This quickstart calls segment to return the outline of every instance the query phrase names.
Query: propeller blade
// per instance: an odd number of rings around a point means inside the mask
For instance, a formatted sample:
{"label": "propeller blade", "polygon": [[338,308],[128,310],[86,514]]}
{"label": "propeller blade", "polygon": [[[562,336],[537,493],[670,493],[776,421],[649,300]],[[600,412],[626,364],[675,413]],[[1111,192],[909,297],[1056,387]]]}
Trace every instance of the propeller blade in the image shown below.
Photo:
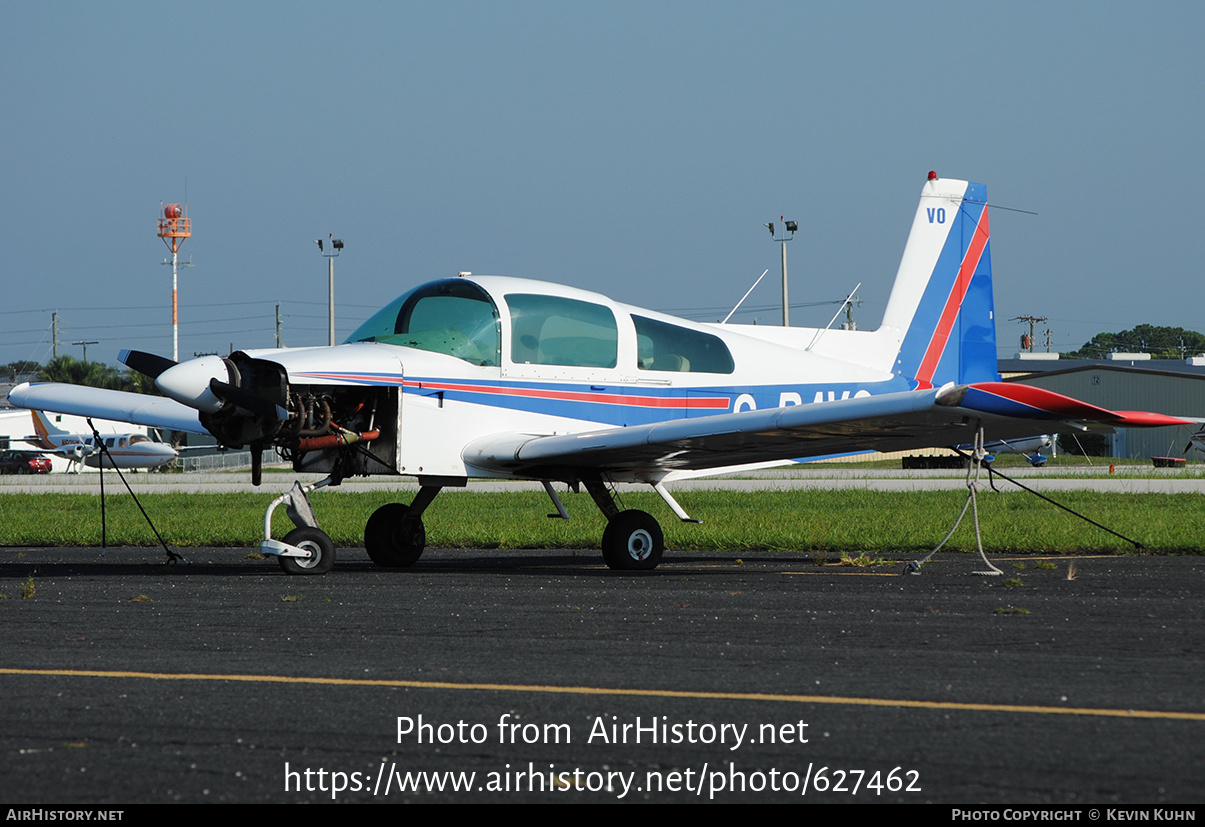
{"label": "propeller blade", "polygon": [[279,421],[285,421],[288,417],[288,412],[268,399],[238,387],[212,378],[209,384],[209,391],[219,399],[237,406],[261,418]]}
{"label": "propeller blade", "polygon": [[136,371],[153,379],[157,377],[169,368],[174,367],[177,363],[165,357],[150,353],[126,349],[119,353],[119,361]]}

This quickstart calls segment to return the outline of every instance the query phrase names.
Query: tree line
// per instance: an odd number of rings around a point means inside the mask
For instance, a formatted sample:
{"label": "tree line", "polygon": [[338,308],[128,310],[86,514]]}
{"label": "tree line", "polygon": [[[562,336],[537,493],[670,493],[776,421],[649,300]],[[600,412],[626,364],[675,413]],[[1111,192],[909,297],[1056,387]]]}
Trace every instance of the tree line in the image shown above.
{"label": "tree line", "polygon": [[0,376],[11,382],[32,378],[42,381],[55,382],[142,393],[156,393],[152,379],[136,372],[117,369],[105,363],[93,361],[87,362],[64,355],[43,364],[26,360],[21,360],[0,366]]}
{"label": "tree line", "polygon": [[1142,324],[1132,329],[1114,333],[1099,333],[1077,350],[1062,355],[1066,358],[1079,359],[1103,359],[1110,352],[1139,353],[1150,353],[1153,359],[1181,359],[1205,353],[1205,334],[1179,327],[1167,327]]}

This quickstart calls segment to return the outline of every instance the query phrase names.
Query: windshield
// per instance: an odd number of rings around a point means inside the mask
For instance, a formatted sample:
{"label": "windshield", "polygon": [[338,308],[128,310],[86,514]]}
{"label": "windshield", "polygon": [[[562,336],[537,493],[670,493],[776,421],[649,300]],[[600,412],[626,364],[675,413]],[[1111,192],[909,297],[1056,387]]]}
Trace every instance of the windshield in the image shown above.
{"label": "windshield", "polygon": [[458,278],[426,283],[404,294],[370,318],[348,338],[347,342],[378,342],[403,346],[454,356],[476,365],[496,366],[500,364],[501,338],[498,312],[491,298],[477,284]]}

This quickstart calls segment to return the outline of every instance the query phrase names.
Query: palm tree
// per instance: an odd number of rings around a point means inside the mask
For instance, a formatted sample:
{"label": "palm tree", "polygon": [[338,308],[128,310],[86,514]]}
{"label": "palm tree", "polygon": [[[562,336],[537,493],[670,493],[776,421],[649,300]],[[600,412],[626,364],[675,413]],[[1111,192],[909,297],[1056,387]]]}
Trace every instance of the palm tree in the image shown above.
{"label": "palm tree", "polygon": [[41,380],[102,388],[140,392],[146,392],[153,389],[153,383],[145,381],[145,377],[140,374],[123,373],[108,365],[100,362],[83,362],[70,356],[61,356],[44,365],[39,371]]}

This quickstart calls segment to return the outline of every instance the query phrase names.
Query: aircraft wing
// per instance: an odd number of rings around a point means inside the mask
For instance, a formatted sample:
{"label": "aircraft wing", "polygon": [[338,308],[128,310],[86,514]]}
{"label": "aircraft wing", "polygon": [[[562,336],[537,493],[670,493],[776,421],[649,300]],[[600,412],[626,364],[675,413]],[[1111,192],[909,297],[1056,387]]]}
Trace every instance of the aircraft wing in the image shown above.
{"label": "aircraft wing", "polygon": [[21,407],[94,418],[127,422],[145,426],[205,435],[209,433],[200,423],[197,410],[167,398],[120,391],[57,383],[23,383],[9,392],[9,401]]}
{"label": "aircraft wing", "polygon": [[[67,446],[62,446],[55,448],[28,448],[10,447],[8,450],[12,452],[31,455],[54,456],[70,459],[74,458],[80,455],[81,451],[86,451],[89,455],[92,451],[92,446],[74,444]],[[21,441],[30,442],[32,441],[27,439]]]}
{"label": "aircraft wing", "polygon": [[573,479],[590,470],[620,477],[653,481],[673,470],[698,470],[777,460],[802,459],[865,451],[894,451],[970,443],[974,440],[976,424],[983,423],[987,439],[1003,439],[1095,427],[1153,427],[1185,424],[1183,419],[1144,412],[1114,412],[1031,386],[996,382],[962,385],[745,412],[674,420],[646,425],[553,436],[502,434],[480,439],[468,445],[462,457],[472,467],[519,476]]}

